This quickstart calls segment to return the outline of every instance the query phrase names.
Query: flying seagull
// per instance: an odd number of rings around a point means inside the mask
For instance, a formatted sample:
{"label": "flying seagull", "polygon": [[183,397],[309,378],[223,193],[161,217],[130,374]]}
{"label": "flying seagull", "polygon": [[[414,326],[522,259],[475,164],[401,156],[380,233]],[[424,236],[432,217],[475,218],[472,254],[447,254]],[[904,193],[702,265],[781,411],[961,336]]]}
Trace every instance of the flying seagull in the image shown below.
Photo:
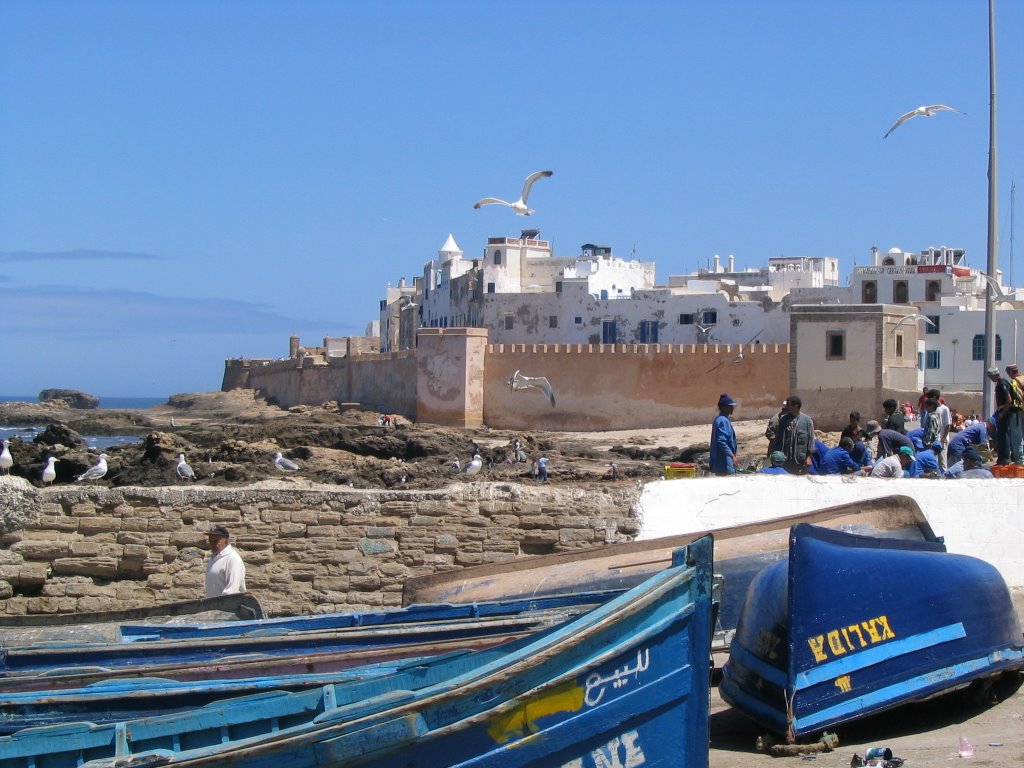
{"label": "flying seagull", "polygon": [[284,472],[298,471],[299,467],[296,463],[287,458],[283,457],[282,452],[276,452],[274,455],[274,464],[277,469]]}
{"label": "flying seagull", "polygon": [[527,200],[533,184],[540,178],[553,176],[553,172],[549,170],[535,172],[526,178],[520,198],[514,202],[510,202],[500,199],[492,197],[488,197],[476,202],[473,209],[478,209],[486,205],[499,204],[509,206],[517,215],[524,216],[532,215],[535,211],[527,207]]}
{"label": "flying seagull", "polygon": [[764,329],[763,328],[755,334],[744,344],[740,346],[739,354],[734,358],[730,360],[725,360],[721,361],[707,371],[705,375],[726,364],[736,364],[741,363],[745,360],[744,353],[745,347],[751,344],[760,336]]}
{"label": "flying seagull", "polygon": [[95,465],[76,477],[76,482],[87,480],[98,480],[105,476],[108,469],[106,461],[108,455],[101,452]]}
{"label": "flying seagull", "polygon": [[995,279],[984,273],[979,273],[980,275],[992,289],[994,303],[1013,303],[1013,298],[1005,293],[999,283]]}
{"label": "flying seagull", "polygon": [[194,471],[186,462],[184,454],[179,454],[176,470],[177,476],[182,479],[194,481],[196,479]]}
{"label": "flying seagull", "polygon": [[44,485],[50,485],[56,478],[55,462],[58,460],[53,456],[47,458],[47,464],[44,468],[41,475],[41,479]]}
{"label": "flying seagull", "polygon": [[0,452],[0,467],[5,475],[8,474],[10,469],[13,465],[13,458],[10,452],[9,447],[10,441],[5,439],[2,444],[3,446]]}
{"label": "flying seagull", "polygon": [[556,404],[554,392],[546,377],[530,377],[522,375],[518,369],[507,382],[512,391],[518,391],[530,388],[535,388],[541,390],[547,397],[553,408]]}
{"label": "flying seagull", "polygon": [[905,316],[896,323],[891,332],[895,334],[896,330],[901,326],[911,321],[920,321],[922,320],[932,327],[935,327],[935,323],[927,317],[922,314],[917,313],[913,313]]}
{"label": "flying seagull", "polygon": [[896,121],[883,137],[884,140],[901,125],[909,119],[920,116],[929,117],[933,116],[939,111],[950,111],[965,115],[966,113],[949,106],[940,104],[935,105],[921,106],[902,115]]}

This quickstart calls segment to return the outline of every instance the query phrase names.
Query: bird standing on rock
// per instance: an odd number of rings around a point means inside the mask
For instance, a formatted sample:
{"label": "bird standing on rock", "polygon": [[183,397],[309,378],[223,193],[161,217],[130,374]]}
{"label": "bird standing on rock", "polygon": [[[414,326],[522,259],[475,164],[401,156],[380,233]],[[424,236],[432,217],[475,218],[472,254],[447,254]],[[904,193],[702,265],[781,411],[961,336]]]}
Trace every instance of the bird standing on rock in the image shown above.
{"label": "bird standing on rock", "polygon": [[527,177],[524,184],[521,196],[517,201],[511,202],[492,197],[485,198],[477,202],[473,207],[477,209],[487,205],[498,204],[504,205],[510,207],[517,215],[524,216],[532,215],[535,211],[527,207],[527,200],[532,186],[538,179],[552,176],[553,172],[549,170],[535,172]]}
{"label": "bird standing on rock", "polygon": [[106,460],[108,455],[101,452],[95,465],[76,477],[76,482],[87,480],[97,480],[104,477],[108,469]]}
{"label": "bird standing on rock", "polygon": [[9,474],[9,470],[13,465],[13,458],[10,452],[9,447],[10,441],[5,439],[2,444],[3,446],[2,451],[0,451],[0,467],[5,475]]}
{"label": "bird standing on rock", "polygon": [[475,452],[472,459],[465,467],[461,473],[467,476],[472,476],[477,474],[481,471],[483,463],[481,455]]}
{"label": "bird standing on rock", "polygon": [[277,469],[284,472],[293,472],[298,470],[299,466],[294,462],[284,457],[281,452],[276,452],[274,455],[274,464]]}
{"label": "bird standing on rock", "polygon": [[186,462],[184,454],[179,454],[178,461],[176,468],[176,473],[179,478],[194,481],[196,478],[194,471]]}
{"label": "bird standing on rock", "polygon": [[52,484],[56,477],[55,462],[58,460],[53,456],[47,458],[47,463],[41,474],[41,479],[44,485]]}

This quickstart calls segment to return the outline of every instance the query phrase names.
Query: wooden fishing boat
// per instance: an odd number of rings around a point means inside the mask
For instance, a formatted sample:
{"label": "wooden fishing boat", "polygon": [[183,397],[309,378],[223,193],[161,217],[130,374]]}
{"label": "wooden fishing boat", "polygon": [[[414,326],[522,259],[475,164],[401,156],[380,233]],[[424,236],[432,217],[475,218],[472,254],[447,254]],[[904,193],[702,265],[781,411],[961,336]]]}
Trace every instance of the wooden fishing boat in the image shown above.
{"label": "wooden fishing boat", "polygon": [[943,543],[881,539],[799,524],[792,528],[788,561],[766,568],[751,583],[719,688],[722,698],[770,730],[786,735],[789,741],[912,701],[920,700],[1024,667],[1024,640],[1008,588],[996,568],[980,559],[946,552]]}
{"label": "wooden fishing boat", "polygon": [[550,599],[515,600],[473,607],[460,606],[448,620],[414,620],[378,626],[263,632],[255,628],[240,635],[153,641],[144,643],[82,644],[51,643],[0,648],[0,691],[36,690],[85,685],[118,677],[159,677],[178,680],[195,680],[335,672],[365,663],[434,654],[462,648],[481,648],[496,645],[566,621],[609,599],[609,593],[590,592]]}
{"label": "wooden fishing boat", "polygon": [[0,739],[0,768],[154,766],[288,766],[294,768],[349,765],[427,768],[455,765],[506,768],[533,766],[626,766],[704,768],[708,759],[708,714],[712,557],[711,538],[703,537],[680,551],[669,567],[636,587],[570,622],[538,635],[497,658],[475,661],[472,653],[433,668],[437,677],[423,684],[403,673],[350,686],[334,685],[299,693],[274,692],[210,705],[191,712],[104,725],[81,723],[26,729]]}
{"label": "wooden fishing boat", "polygon": [[673,551],[695,535],[714,534],[716,576],[715,599],[720,602],[713,644],[714,651],[727,650],[736,626],[739,610],[752,578],[764,568],[787,558],[790,526],[803,522],[845,531],[888,538],[932,541],[937,540],[919,505],[910,497],[893,495],[755,523],[690,534],[639,541],[478,566],[407,579],[403,591],[403,603],[444,602],[454,603],[557,595],[580,589],[614,590],[632,587],[667,565]]}
{"label": "wooden fishing boat", "polygon": [[121,639],[125,642],[146,642],[157,640],[255,636],[264,636],[300,631],[318,631],[357,628],[384,627],[401,624],[461,620],[477,620],[523,612],[575,607],[603,602],[611,596],[610,592],[591,591],[583,593],[545,596],[541,598],[515,597],[509,599],[458,604],[419,604],[397,609],[302,615],[247,621],[216,622],[212,621],[151,624],[142,623],[122,626]]}
{"label": "wooden fishing boat", "polygon": [[248,592],[208,598],[159,604],[152,606],[109,611],[55,614],[33,614],[0,616],[0,644],[28,644],[47,641],[112,642],[120,638],[121,626],[136,622],[172,622],[186,618],[196,621],[217,621],[228,622],[264,619],[264,612],[257,598]]}

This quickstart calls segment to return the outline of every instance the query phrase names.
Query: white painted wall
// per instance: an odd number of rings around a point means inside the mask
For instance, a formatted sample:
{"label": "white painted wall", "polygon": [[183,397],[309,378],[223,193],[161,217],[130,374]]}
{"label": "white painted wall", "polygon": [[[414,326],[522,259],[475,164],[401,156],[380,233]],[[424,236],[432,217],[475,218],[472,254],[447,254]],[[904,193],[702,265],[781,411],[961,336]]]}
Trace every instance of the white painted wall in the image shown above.
{"label": "white painted wall", "polygon": [[1024,479],[968,480],[881,479],[834,476],[788,476],[750,475],[721,478],[662,480],[645,485],[638,506],[642,528],[639,539],[648,539],[771,519],[855,501],[896,494],[916,499],[937,536],[944,536],[948,551],[974,556],[992,563],[1012,588],[1024,586]]}

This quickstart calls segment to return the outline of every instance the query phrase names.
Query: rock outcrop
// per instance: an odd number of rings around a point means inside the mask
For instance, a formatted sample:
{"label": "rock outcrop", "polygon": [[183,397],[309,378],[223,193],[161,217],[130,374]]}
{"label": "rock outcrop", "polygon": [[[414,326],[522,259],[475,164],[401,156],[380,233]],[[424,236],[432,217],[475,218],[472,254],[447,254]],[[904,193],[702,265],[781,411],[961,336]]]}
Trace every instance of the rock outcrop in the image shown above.
{"label": "rock outcrop", "polygon": [[38,395],[40,402],[62,401],[68,404],[69,407],[80,410],[85,410],[98,409],[100,402],[99,398],[87,393],[78,390],[62,389],[44,389]]}

